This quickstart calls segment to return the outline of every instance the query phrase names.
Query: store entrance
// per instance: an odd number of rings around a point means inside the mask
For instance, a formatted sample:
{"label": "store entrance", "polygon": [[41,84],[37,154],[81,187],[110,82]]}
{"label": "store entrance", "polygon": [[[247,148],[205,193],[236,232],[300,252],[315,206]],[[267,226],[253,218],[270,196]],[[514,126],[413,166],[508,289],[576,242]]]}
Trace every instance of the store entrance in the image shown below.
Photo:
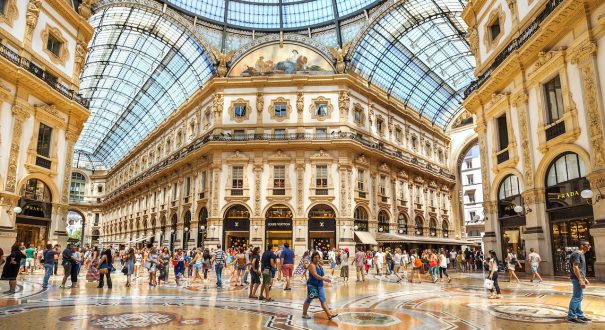
{"label": "store entrance", "polygon": [[309,249],[321,251],[324,259],[327,259],[328,251],[335,247],[336,239],[336,216],[334,211],[329,205],[319,205],[314,206],[309,213],[308,231],[309,245]]}
{"label": "store entrance", "polygon": [[271,244],[275,247],[282,246],[287,242],[292,247],[292,213],[289,207],[282,205],[274,205],[266,212],[265,233],[266,244]]}
{"label": "store entrance", "polygon": [[[578,249],[580,241],[588,241],[594,247],[593,239],[589,232],[592,218],[586,218],[582,219],[556,222],[551,224],[552,241],[554,261],[554,269],[555,275],[565,275],[569,274],[571,268],[570,259],[572,252]],[[595,251],[591,249],[585,255],[587,276],[591,277],[594,276]]]}
{"label": "store entrance", "polygon": [[239,249],[240,247],[247,248],[249,245],[250,234],[249,236],[250,226],[249,212],[245,206],[241,205],[234,205],[227,210],[223,222],[223,236],[224,248],[225,250],[232,249]]}
{"label": "store entrance", "polygon": [[35,246],[45,246],[48,238],[48,228],[47,224],[43,221],[38,221],[30,219],[17,218],[17,242],[21,243],[22,241],[28,248],[32,244]]}

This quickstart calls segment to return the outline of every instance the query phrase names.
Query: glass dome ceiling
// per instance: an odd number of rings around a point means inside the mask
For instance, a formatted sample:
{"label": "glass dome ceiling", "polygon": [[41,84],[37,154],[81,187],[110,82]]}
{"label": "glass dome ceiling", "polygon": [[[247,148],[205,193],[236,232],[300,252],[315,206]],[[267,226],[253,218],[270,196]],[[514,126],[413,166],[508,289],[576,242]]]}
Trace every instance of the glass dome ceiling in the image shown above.
{"label": "glass dome ceiling", "polygon": [[377,4],[385,0],[254,0],[250,1],[242,0],[165,0],[164,2],[189,14],[194,15],[216,24],[225,24],[229,26],[242,29],[269,30],[298,30],[313,26],[332,24],[334,21],[356,15],[366,9],[373,8]]}
{"label": "glass dome ceiling", "polygon": [[[462,110],[463,91],[472,81],[475,62],[465,38],[466,25],[459,16],[468,0],[407,0],[391,1],[333,0],[259,0],[255,1],[233,0],[165,0],[166,4],[179,11],[221,25],[223,37],[229,33],[225,26],[247,30],[265,29],[269,33],[319,26],[324,30],[333,27],[341,40],[339,27],[347,16],[359,16],[366,9],[374,10],[364,29],[361,25],[347,57],[349,70],[355,72],[418,112],[419,117],[427,118],[436,128],[445,129]],[[74,166],[92,169],[109,169],[128,153],[207,81],[212,77],[215,70],[209,55],[201,44],[199,31],[192,32],[170,13],[161,10],[161,1],[138,0],[134,2],[122,2],[118,0],[105,0],[89,20],[95,31],[81,79],[81,93],[90,100],[91,115],[75,147]]]}

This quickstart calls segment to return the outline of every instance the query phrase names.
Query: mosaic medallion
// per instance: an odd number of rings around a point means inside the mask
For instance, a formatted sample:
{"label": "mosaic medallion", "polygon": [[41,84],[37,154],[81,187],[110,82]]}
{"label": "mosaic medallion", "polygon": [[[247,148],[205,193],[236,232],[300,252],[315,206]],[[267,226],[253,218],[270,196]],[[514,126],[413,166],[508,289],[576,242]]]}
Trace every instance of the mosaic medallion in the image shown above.
{"label": "mosaic medallion", "polygon": [[[469,304],[469,307],[481,308],[489,310],[495,316],[502,319],[517,321],[539,323],[549,323],[566,322],[568,310],[566,307],[542,304],[522,303],[494,303],[496,304],[489,305]],[[605,321],[605,318],[598,315],[589,315],[593,320],[597,322]]]}
{"label": "mosaic medallion", "polygon": [[[126,313],[106,315],[78,315],[60,318],[61,321],[78,321],[87,320],[89,327],[104,329],[118,329],[141,328],[146,328],[166,324],[171,322],[176,319],[177,315],[176,314],[160,312],[139,312],[137,313]],[[197,321],[196,324],[200,324]]]}
{"label": "mosaic medallion", "polygon": [[386,326],[395,324],[400,323],[399,319],[390,315],[371,312],[346,312],[340,314],[337,318],[339,323],[343,323],[358,326]]}

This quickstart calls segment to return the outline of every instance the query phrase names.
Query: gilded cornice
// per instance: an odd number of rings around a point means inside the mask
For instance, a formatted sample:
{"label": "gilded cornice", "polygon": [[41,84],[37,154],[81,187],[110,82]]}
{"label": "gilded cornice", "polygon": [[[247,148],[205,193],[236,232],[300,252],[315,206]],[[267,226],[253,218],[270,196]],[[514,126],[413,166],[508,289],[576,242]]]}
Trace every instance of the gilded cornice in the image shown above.
{"label": "gilded cornice", "polygon": [[596,54],[597,50],[597,45],[593,40],[586,39],[578,45],[571,49],[569,57],[571,64],[577,64],[584,61],[584,60],[589,59]]}

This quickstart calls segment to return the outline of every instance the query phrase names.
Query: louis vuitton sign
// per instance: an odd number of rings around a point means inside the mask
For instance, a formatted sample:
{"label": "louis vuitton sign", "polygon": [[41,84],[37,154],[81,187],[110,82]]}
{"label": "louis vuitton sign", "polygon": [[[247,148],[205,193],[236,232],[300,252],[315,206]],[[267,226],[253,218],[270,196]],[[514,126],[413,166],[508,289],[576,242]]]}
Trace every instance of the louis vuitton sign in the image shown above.
{"label": "louis vuitton sign", "polygon": [[313,218],[309,220],[309,231],[326,232],[333,232],[336,230],[336,226],[335,221],[334,219],[313,219]]}
{"label": "louis vuitton sign", "polygon": [[224,227],[224,231],[234,231],[241,232],[239,231],[245,232],[249,232],[250,228],[250,221],[247,219],[238,219],[226,218],[223,223]]}

